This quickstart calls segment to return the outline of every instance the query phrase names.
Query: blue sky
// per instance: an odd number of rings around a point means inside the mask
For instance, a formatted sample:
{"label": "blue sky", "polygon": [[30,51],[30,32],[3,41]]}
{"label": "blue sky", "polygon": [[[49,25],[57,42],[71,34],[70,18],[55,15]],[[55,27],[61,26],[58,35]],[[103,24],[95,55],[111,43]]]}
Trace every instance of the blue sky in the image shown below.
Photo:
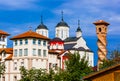
{"label": "blue sky", "polygon": [[[33,31],[40,23],[40,18],[42,13],[43,17],[43,20],[44,24],[48,27],[50,34],[50,38],[53,38],[56,24],[61,20],[61,12],[63,9],[64,15],[64,19],[68,24],[70,27],[70,36],[75,36],[75,32],[78,26],[77,24],[78,18],[80,21],[80,26],[83,32],[83,36],[87,42],[87,45],[94,51],[95,55],[95,62],[97,58],[97,47],[96,43],[97,39],[95,27],[93,24],[94,21],[101,20],[101,19],[106,21],[110,23],[109,27],[108,28],[108,34],[107,38],[108,42],[108,51],[118,48],[120,44],[120,26],[119,28],[120,24],[120,0],[0,0],[0,30],[3,30],[11,34],[11,36],[9,36],[9,38],[17,34],[19,34],[28,30],[31,25]],[[8,47],[12,46],[12,42],[10,40],[9,43]]]}

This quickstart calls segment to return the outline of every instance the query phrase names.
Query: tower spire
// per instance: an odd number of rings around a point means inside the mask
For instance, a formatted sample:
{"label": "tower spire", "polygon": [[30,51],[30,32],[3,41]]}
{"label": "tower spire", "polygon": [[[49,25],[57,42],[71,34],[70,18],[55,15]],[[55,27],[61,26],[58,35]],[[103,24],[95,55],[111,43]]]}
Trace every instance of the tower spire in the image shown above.
{"label": "tower spire", "polygon": [[63,18],[63,11],[61,11],[61,16],[62,14],[61,20],[64,21]]}
{"label": "tower spire", "polygon": [[80,20],[78,18],[78,24],[77,33],[78,31],[82,32],[80,26]]}

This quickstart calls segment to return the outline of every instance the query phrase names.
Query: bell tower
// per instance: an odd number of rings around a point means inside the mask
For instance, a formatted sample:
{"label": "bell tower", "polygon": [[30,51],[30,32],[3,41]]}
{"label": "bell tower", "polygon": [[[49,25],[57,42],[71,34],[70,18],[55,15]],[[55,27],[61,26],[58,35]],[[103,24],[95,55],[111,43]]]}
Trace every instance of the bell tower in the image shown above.
{"label": "bell tower", "polygon": [[107,48],[106,50],[107,42],[106,38],[107,34],[107,26],[110,24],[102,20],[99,20],[95,22],[92,24],[96,25],[96,32],[98,39],[97,43],[98,47],[98,67],[99,69],[99,64],[101,64],[103,60],[107,60]]}

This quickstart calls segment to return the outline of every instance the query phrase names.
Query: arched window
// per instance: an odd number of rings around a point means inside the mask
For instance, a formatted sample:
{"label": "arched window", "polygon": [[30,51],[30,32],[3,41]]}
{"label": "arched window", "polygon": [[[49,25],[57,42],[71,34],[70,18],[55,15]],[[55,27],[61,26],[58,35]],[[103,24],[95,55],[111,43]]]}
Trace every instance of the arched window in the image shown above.
{"label": "arched window", "polygon": [[101,28],[99,28],[99,32],[101,32]]}

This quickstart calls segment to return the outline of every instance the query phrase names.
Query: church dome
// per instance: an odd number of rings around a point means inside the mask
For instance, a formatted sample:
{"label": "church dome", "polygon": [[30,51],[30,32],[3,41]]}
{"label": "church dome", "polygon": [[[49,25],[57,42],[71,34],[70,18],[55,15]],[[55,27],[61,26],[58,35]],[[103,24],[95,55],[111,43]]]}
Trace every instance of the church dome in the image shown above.
{"label": "church dome", "polygon": [[62,26],[67,27],[69,27],[67,23],[62,20],[62,21],[57,24],[56,27]]}
{"label": "church dome", "polygon": [[63,11],[61,12],[62,16],[61,21],[55,26],[57,27],[64,26],[65,27],[69,27],[67,23],[64,21],[63,16]]}
{"label": "church dome", "polygon": [[44,29],[48,30],[47,26],[42,23],[36,28],[39,29]]}
{"label": "church dome", "polygon": [[37,26],[39,27],[36,28],[36,30],[39,29],[44,29],[48,30],[47,26],[43,24],[42,15],[41,17],[41,24]]}

